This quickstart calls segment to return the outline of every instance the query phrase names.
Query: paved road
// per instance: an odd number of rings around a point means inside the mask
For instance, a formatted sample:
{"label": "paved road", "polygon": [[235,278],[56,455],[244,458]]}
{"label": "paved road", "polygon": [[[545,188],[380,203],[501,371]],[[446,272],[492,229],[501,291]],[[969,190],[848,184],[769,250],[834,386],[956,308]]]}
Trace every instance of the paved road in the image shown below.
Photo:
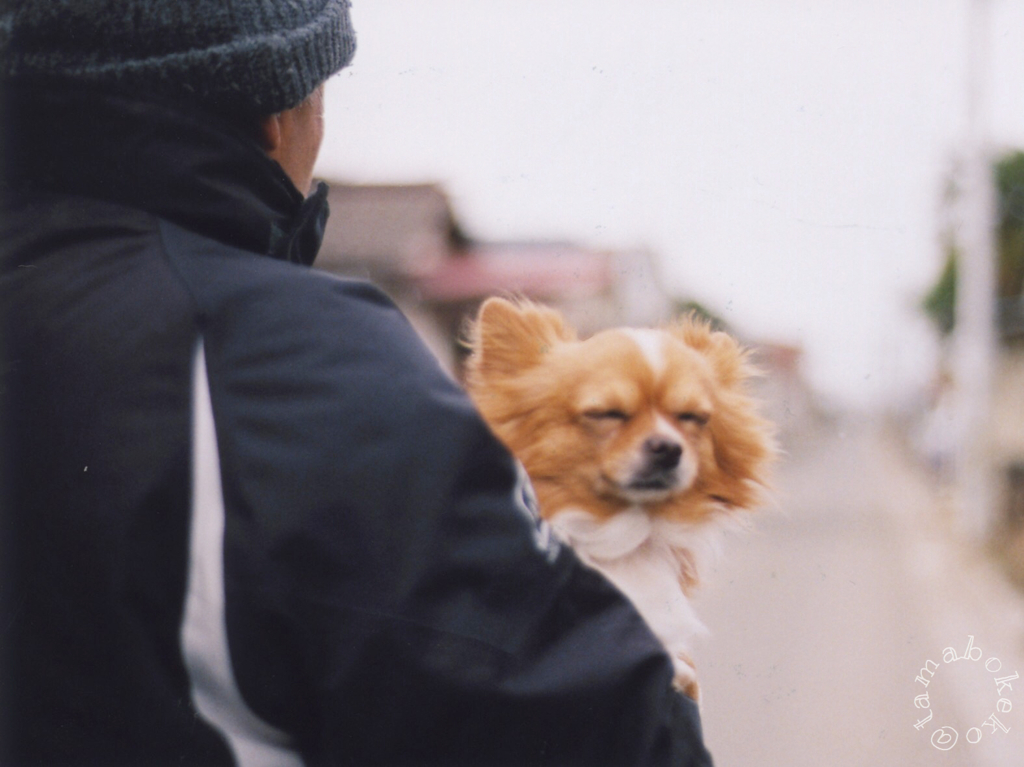
{"label": "paved road", "polygon": [[[1017,670],[1024,678],[1024,660],[1024,631],[1014,632],[985,604],[990,587],[973,596],[959,587],[958,564],[941,544],[938,505],[924,481],[898,459],[892,444],[872,430],[835,427],[789,448],[790,454],[779,471],[779,511],[762,513],[753,534],[730,535],[725,543],[723,557],[699,598],[698,608],[713,634],[699,646],[696,656],[704,696],[703,711],[706,738],[719,767],[864,766],[1024,767],[1024,684],[1017,682],[1002,694],[1016,710],[998,714],[995,679]],[[953,727],[959,736],[956,745],[943,753],[928,740],[938,725]],[[943,663],[943,649],[952,645],[958,654],[979,655],[967,646],[972,632],[983,657]],[[915,696],[927,692],[934,719],[917,730],[912,726],[930,713],[914,707]],[[914,681],[927,659],[938,663],[927,689]],[[1010,730],[993,732],[982,723],[993,713]],[[997,655],[1004,673],[990,674],[983,665]],[[964,599],[976,605],[977,611],[960,609]]]}

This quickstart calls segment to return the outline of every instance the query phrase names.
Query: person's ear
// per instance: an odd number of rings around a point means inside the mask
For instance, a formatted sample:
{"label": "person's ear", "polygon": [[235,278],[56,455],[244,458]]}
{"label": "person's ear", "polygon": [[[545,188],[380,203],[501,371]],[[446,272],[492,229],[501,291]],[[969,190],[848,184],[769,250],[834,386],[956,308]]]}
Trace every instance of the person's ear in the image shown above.
{"label": "person's ear", "polygon": [[261,118],[259,125],[259,136],[262,148],[269,154],[276,152],[280,148],[282,141],[282,135],[281,116],[277,113]]}

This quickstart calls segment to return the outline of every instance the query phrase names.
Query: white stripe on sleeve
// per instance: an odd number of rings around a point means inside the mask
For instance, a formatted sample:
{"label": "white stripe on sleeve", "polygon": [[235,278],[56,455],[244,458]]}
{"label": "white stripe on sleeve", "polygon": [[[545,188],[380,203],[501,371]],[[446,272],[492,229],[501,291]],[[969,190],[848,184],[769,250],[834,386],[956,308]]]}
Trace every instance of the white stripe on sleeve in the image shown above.
{"label": "white stripe on sleeve", "polygon": [[257,717],[245,704],[234,680],[227,639],[223,562],[225,516],[217,441],[203,343],[199,341],[193,366],[192,463],[192,512],[187,596],[180,636],[183,656],[190,678],[193,703],[203,718],[223,735],[229,744],[240,767],[298,767],[304,763],[290,745],[288,736]]}

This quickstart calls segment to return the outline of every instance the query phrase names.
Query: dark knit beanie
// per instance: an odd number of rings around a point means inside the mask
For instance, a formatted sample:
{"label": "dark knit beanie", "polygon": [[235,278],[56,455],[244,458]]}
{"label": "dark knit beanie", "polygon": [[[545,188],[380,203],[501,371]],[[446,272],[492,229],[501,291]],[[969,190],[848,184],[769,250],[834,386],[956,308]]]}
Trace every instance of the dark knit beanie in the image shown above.
{"label": "dark knit beanie", "polygon": [[355,50],[355,36],[350,21],[348,0],[0,0],[0,82],[91,86],[130,96],[150,96],[190,102],[223,114],[262,115],[276,113],[297,105],[324,81],[349,63]]}

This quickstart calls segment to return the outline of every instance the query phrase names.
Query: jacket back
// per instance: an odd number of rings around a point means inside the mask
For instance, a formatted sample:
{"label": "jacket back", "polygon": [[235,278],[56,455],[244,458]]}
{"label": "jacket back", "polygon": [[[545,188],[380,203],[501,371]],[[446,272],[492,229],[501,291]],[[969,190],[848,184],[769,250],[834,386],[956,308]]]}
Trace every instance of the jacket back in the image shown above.
{"label": "jacket back", "polygon": [[203,116],[91,94],[24,94],[7,144],[0,240],[3,505],[4,725],[0,762],[16,764],[314,764],[708,764],[693,703],[671,690],[671,665],[629,602],[542,530],[528,512],[517,468],[387,298],[367,284],[336,279],[310,269],[326,217],[323,191],[305,201],[254,143]]}

